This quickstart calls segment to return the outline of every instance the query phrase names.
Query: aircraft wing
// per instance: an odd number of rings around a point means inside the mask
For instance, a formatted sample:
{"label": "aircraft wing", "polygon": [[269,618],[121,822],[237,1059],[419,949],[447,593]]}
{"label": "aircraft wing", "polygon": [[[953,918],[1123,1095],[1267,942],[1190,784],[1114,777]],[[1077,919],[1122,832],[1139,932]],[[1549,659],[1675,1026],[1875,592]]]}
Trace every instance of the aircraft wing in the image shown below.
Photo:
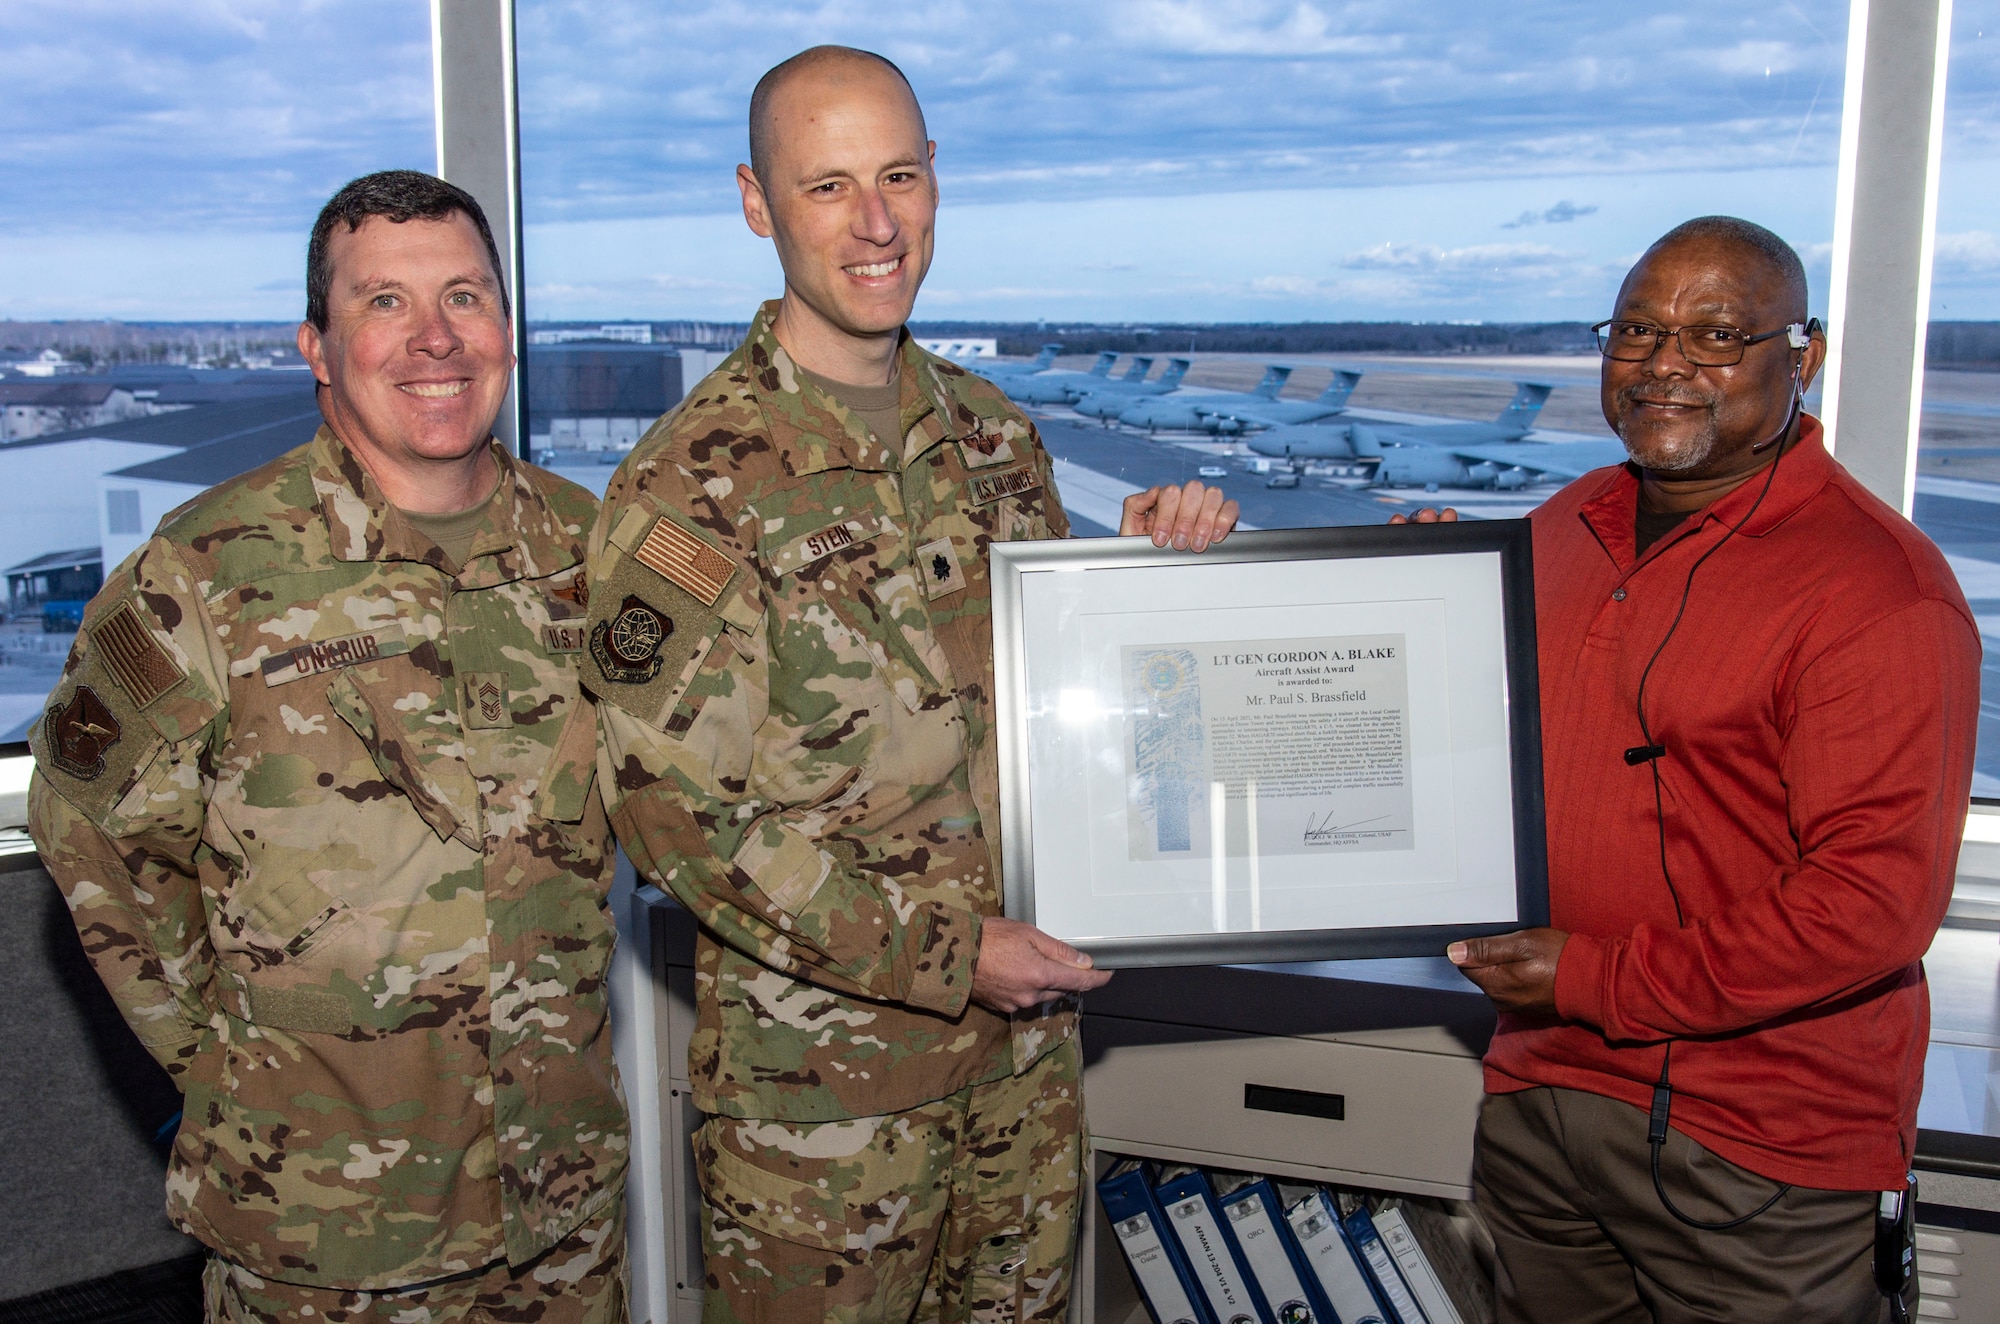
{"label": "aircraft wing", "polygon": [[1498,442],[1444,447],[1466,460],[1520,468],[1565,479],[1573,479],[1593,470],[1625,462],[1627,455],[1622,443],[1609,439],[1602,441],[1548,442]]}

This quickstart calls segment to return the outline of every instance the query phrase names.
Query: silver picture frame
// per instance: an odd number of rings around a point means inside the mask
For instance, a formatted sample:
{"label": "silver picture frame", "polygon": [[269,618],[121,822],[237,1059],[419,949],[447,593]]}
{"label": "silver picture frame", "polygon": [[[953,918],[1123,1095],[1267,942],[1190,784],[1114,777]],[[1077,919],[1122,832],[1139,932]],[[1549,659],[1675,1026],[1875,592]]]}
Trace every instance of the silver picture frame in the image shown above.
{"label": "silver picture frame", "polygon": [[991,550],[1004,913],[1042,927],[1110,968],[1437,955],[1449,940],[1547,924],[1548,912],[1531,535],[1526,520],[1242,532],[1201,554],[1157,548],[1141,537],[993,543]]}

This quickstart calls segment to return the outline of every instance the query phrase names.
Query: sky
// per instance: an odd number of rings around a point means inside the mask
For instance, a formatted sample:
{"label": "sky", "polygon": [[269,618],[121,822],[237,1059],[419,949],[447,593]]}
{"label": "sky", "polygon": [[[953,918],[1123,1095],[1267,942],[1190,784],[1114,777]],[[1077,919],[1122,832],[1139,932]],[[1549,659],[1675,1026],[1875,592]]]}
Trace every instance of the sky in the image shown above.
{"label": "sky", "polygon": [[[1686,216],[1725,210],[1769,224],[1798,246],[1821,290],[1827,271],[1845,53],[1846,0],[1808,0],[1667,12],[1649,6],[1479,0],[1115,0],[981,4],[943,0],[517,0],[530,319],[743,319],[779,285],[770,249],[742,226],[733,180],[750,88],[768,65],[819,40],[867,46],[899,62],[919,92],[937,148],[942,195],[937,257],[918,318],[1150,321],[1369,319],[1520,321],[1603,317],[1622,273],[1650,239]],[[0,21],[0,317],[291,318],[301,310],[304,233],[328,192],[368,168],[433,165],[428,7],[416,0],[196,0],[192,3],[7,0]],[[1988,220],[2000,181],[2000,44],[1984,37],[2000,0],[1958,0],[1934,308],[1939,316],[2000,317],[2000,221]]]}

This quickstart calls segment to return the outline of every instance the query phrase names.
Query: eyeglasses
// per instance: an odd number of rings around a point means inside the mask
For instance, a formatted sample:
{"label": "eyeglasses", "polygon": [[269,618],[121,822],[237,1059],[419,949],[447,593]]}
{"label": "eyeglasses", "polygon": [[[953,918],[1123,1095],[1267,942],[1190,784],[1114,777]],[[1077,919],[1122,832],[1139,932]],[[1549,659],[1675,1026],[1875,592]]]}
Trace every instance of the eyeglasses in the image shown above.
{"label": "eyeglasses", "polygon": [[1740,363],[1748,346],[1788,334],[1791,348],[1805,348],[1819,325],[1816,319],[1753,335],[1729,326],[1685,326],[1670,331],[1645,322],[1610,319],[1591,327],[1603,357],[1626,362],[1647,362],[1668,339],[1674,339],[1683,358],[1695,366],[1731,366]]}

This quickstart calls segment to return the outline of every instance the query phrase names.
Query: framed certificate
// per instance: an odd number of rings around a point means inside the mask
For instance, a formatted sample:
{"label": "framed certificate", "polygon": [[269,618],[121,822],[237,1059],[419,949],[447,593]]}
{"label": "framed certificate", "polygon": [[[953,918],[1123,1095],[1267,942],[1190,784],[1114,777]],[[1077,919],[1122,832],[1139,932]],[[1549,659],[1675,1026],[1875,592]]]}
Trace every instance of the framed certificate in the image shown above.
{"label": "framed certificate", "polygon": [[991,545],[1005,911],[1079,947],[1104,967],[1304,960],[1437,954],[1451,938],[1507,932],[1548,922],[1530,531],[1526,520],[1239,533],[1202,555],[1159,549],[1143,538],[997,543]]}

